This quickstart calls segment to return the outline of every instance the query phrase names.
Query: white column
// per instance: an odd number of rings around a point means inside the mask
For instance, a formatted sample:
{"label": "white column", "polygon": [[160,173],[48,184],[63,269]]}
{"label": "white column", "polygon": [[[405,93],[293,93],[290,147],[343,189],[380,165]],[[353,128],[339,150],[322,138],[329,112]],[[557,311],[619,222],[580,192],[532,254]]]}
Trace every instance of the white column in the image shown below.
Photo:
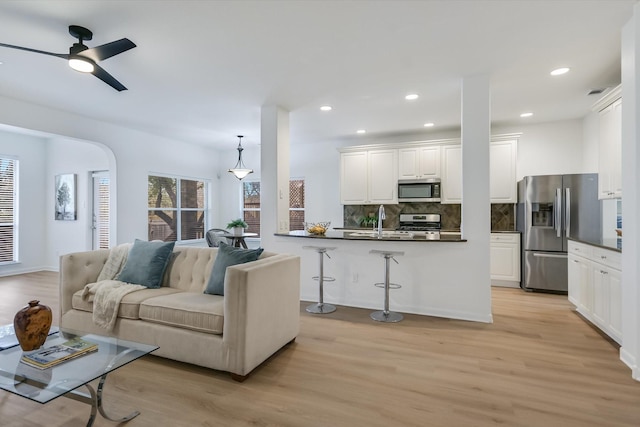
{"label": "white column", "polygon": [[273,234],[277,232],[289,232],[289,187],[290,165],[289,116],[289,112],[277,106],[263,106],[261,112],[261,246],[268,247],[268,242],[273,241]]}
{"label": "white column", "polygon": [[463,238],[467,239],[470,251],[468,259],[463,260],[464,268],[474,272],[474,286],[478,287],[477,293],[478,301],[486,312],[491,313],[490,262],[490,214],[489,169],[490,157],[489,153],[491,118],[490,109],[490,84],[488,75],[484,74],[462,78],[462,115],[461,119],[462,163],[462,222],[461,226]]}
{"label": "white column", "polygon": [[638,169],[640,165],[640,152],[637,148],[640,141],[638,128],[640,121],[640,63],[640,5],[634,6],[634,13],[630,21],[623,27],[622,36],[622,185],[624,197],[622,204],[623,238],[622,263],[622,344],[619,357],[632,369],[632,377],[640,381],[640,318],[638,312],[640,301],[639,281],[640,277],[640,265],[637,261],[640,254],[640,230],[637,223],[640,214],[639,210],[640,192]]}

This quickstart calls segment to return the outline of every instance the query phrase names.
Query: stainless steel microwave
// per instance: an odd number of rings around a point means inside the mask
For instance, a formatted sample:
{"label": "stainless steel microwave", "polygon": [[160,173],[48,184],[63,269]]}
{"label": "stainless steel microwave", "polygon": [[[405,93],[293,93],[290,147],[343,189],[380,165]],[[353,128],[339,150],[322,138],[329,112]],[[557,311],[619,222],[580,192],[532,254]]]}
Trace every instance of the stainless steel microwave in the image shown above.
{"label": "stainless steel microwave", "polygon": [[399,180],[398,183],[398,202],[441,202],[441,183],[439,178],[430,178],[428,179],[421,179]]}

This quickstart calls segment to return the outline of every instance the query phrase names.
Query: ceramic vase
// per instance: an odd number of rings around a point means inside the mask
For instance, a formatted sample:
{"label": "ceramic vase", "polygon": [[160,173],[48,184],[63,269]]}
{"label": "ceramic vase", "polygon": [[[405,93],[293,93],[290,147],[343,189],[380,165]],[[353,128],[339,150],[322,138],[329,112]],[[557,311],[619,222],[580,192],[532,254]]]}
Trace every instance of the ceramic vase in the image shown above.
{"label": "ceramic vase", "polygon": [[234,235],[239,236],[243,234],[244,232],[244,228],[242,227],[233,227],[233,229],[232,230]]}
{"label": "ceramic vase", "polygon": [[28,305],[17,312],[14,318],[14,327],[17,339],[23,351],[31,351],[40,348],[44,343],[48,335],[52,321],[52,310],[47,306],[40,304],[38,300],[31,300]]}

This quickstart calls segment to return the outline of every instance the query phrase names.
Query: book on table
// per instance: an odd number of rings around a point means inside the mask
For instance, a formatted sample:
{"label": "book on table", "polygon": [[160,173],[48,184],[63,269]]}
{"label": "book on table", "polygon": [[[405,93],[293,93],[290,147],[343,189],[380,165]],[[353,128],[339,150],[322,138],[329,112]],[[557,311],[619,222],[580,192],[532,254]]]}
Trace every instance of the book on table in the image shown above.
{"label": "book on table", "polygon": [[92,352],[98,350],[98,344],[76,337],[64,343],[41,349],[34,352],[22,355],[21,362],[40,369],[46,369],[66,361]]}

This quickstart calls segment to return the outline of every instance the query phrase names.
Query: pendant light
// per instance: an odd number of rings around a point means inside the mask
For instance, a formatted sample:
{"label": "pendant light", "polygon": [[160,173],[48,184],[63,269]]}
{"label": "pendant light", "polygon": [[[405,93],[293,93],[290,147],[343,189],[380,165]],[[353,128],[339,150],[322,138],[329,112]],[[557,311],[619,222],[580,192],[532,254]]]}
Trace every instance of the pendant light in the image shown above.
{"label": "pendant light", "polygon": [[242,153],[243,149],[241,145],[241,140],[244,136],[238,134],[239,142],[237,149],[238,151],[238,160],[234,168],[229,169],[228,172],[232,173],[235,177],[241,180],[247,176],[248,174],[253,173],[253,169],[247,169],[242,160]]}

